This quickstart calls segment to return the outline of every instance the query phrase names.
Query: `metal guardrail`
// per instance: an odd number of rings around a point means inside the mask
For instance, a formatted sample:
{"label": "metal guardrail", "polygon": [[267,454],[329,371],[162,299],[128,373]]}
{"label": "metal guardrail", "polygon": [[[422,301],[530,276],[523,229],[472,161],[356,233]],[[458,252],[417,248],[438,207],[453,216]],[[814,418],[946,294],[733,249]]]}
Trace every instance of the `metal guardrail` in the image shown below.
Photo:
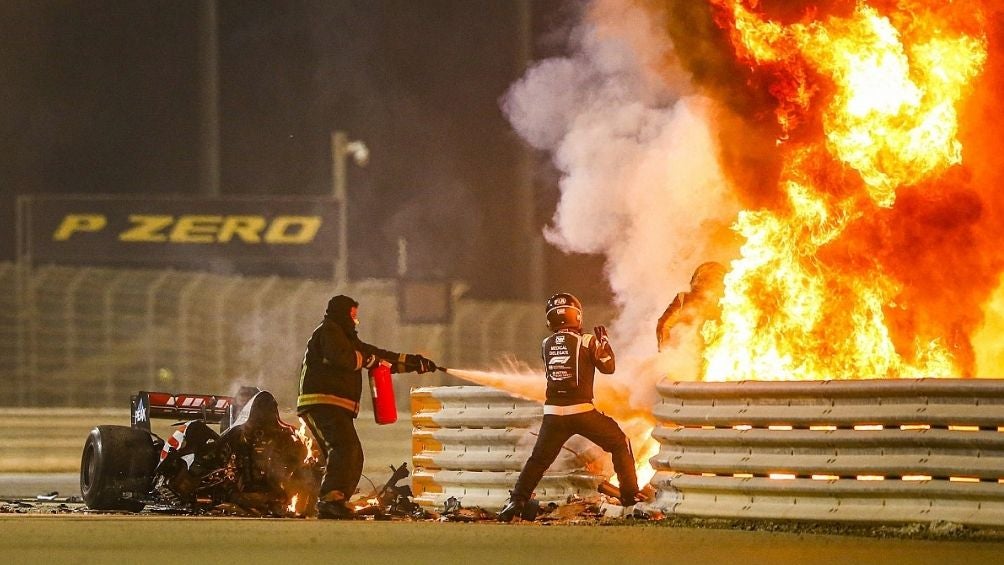
{"label": "metal guardrail", "polygon": [[669,513],[710,517],[761,518],[871,522],[917,522],[948,521],[974,525],[1004,526],[1004,380],[923,379],[787,382],[688,383],[666,380],[657,385],[662,400],[652,410],[659,423],[652,435],[661,443],[660,452],[649,461],[657,471],[652,483],[659,491],[654,505]]}
{"label": "metal guardrail", "polygon": [[[426,506],[442,506],[449,497],[456,497],[464,507],[477,506],[490,510],[499,510],[504,504],[533,446],[543,413],[540,402],[524,400],[489,387],[455,386],[412,389],[413,461],[412,489],[417,503]],[[535,492],[537,499],[543,503],[564,501],[571,494],[595,493],[597,485],[610,475],[610,457],[599,448],[581,437],[567,443],[558,458],[545,474]]]}

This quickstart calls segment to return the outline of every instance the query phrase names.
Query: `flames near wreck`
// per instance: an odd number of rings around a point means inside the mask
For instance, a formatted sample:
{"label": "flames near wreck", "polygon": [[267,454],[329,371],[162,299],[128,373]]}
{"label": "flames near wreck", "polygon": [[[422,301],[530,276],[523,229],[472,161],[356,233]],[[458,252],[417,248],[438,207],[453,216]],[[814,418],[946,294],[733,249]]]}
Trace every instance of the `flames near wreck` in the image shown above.
{"label": "flames near wreck", "polygon": [[[821,5],[733,0],[711,0],[713,18],[724,32],[750,89],[766,93],[759,118],[773,117],[775,182],[763,207],[741,211],[732,227],[744,240],[725,277],[720,316],[703,325],[703,380],[808,380],[838,378],[971,377],[975,370],[971,336],[982,316],[981,309],[1000,270],[995,241],[985,239],[994,199],[989,188],[977,185],[963,163],[960,112],[989,59],[985,7],[982,2],[892,1],[833,2]],[[971,280],[952,276],[952,268],[980,270]]]}
{"label": "flames near wreck", "polygon": [[[930,464],[932,448],[967,442],[966,433],[981,433],[992,443],[1000,430],[998,411],[976,426],[983,408],[956,406],[954,398],[999,386],[969,387],[960,382],[924,383],[922,377],[997,376],[1000,368],[986,363],[979,368],[973,342],[985,312],[995,309],[992,294],[1002,269],[997,240],[1000,204],[984,173],[965,162],[964,142],[973,141],[979,155],[990,143],[963,119],[977,115],[982,101],[969,99],[996,79],[982,76],[987,67],[1000,74],[995,48],[1003,36],[991,3],[926,1],[782,2],[747,0],[710,0],[710,13],[728,50],[729,67],[737,69],[752,112],[741,121],[773,138],[771,158],[731,177],[737,191],[757,207],[740,211],[732,227],[743,243],[715,285],[695,275],[689,295],[714,299],[691,305],[677,297],[657,326],[658,343],[672,346],[673,332],[695,331],[702,347],[699,380],[712,381],[707,399],[675,399],[687,384],[664,381],[659,390],[672,399],[656,407],[662,450],[653,460],[663,493],[678,493],[669,506],[698,515],[724,511],[732,494],[741,503],[743,489],[759,488],[763,500],[784,499],[800,489],[809,501],[814,483],[828,481],[822,495],[853,498],[862,481],[887,481],[885,496],[904,505],[896,520],[923,520],[931,501],[927,481],[952,483],[945,498],[969,496],[956,483],[1000,482],[999,472],[977,472],[978,459],[955,466]],[[877,379],[861,391],[886,391],[897,398],[863,413],[843,415],[848,399],[829,399],[825,388],[756,381],[823,381],[833,379]],[[881,508],[844,505],[812,518],[856,520],[883,515]],[[956,412],[943,421],[924,415],[941,398],[924,398],[936,388]],[[901,457],[882,465],[861,464],[876,452]],[[941,517],[976,523],[977,508]],[[816,462],[811,453],[822,446],[831,455]],[[735,513],[772,512],[740,505]],[[788,457],[771,457],[771,450],[782,446]],[[730,448],[746,455],[740,460],[729,460]],[[919,405],[915,413],[905,409],[909,401]],[[716,503],[701,499],[714,490]],[[692,420],[676,402],[694,411]],[[987,489],[988,501],[1000,495]]]}

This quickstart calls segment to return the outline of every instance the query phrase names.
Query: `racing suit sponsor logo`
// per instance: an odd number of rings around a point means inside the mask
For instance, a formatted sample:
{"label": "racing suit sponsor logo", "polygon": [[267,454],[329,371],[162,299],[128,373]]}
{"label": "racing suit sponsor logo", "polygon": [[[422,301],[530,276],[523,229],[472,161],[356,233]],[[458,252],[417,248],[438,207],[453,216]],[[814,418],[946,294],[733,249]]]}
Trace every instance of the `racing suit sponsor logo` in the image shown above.
{"label": "racing suit sponsor logo", "polygon": [[578,349],[578,340],[573,336],[562,334],[556,334],[545,347],[546,367],[547,365],[546,377],[552,384],[552,389],[561,392],[569,392],[577,386],[577,364],[573,357],[572,348]]}

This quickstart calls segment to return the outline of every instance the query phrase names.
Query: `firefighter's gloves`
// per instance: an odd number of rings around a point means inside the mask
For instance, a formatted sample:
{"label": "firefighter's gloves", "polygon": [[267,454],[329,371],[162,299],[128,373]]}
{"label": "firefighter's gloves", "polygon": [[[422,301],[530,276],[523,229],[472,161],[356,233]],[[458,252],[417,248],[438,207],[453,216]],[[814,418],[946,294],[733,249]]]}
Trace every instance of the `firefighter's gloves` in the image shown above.
{"label": "firefighter's gloves", "polygon": [[371,354],[363,360],[363,368],[370,369],[375,367],[381,360],[375,355]]}
{"label": "firefighter's gloves", "polygon": [[438,368],[437,364],[430,360],[416,354],[407,354],[405,357],[405,370],[409,372],[415,372],[419,374],[436,371]]}
{"label": "firefighter's gloves", "polygon": [[604,325],[594,326],[594,333],[600,345],[609,345],[607,331]]}
{"label": "firefighter's gloves", "polygon": [[420,368],[418,371],[419,374],[436,371],[438,368],[437,364],[431,360],[425,358],[420,356]]}
{"label": "firefighter's gloves", "polygon": [[380,358],[373,354],[371,354],[364,359],[362,367],[367,369],[371,369],[377,367],[375,366],[382,365],[388,367],[394,367],[391,363],[385,360]]}

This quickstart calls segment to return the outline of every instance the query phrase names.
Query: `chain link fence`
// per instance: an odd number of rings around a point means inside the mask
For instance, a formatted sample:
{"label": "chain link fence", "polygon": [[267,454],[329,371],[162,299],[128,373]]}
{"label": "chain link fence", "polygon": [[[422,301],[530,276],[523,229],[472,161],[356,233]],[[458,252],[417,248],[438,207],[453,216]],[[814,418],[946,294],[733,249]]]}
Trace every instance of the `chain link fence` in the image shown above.
{"label": "chain link fence", "polygon": [[[546,332],[541,304],[524,302],[486,302],[455,297],[451,324],[402,324],[398,319],[396,282],[392,280],[361,281],[342,288],[325,281],[271,277],[231,276],[181,271],[48,266],[30,268],[8,262],[0,265],[0,406],[123,406],[134,391],[151,390],[228,394],[244,383],[270,389],[286,406],[295,402],[298,371],[306,340],[323,315],[328,297],[343,292],[361,302],[360,336],[369,343],[392,350],[422,353],[447,366],[486,369],[498,366],[500,358],[509,356],[532,365],[539,363],[539,344]],[[399,405],[406,405],[410,386],[454,384],[453,378],[440,373],[420,376],[402,375],[396,379]]]}

